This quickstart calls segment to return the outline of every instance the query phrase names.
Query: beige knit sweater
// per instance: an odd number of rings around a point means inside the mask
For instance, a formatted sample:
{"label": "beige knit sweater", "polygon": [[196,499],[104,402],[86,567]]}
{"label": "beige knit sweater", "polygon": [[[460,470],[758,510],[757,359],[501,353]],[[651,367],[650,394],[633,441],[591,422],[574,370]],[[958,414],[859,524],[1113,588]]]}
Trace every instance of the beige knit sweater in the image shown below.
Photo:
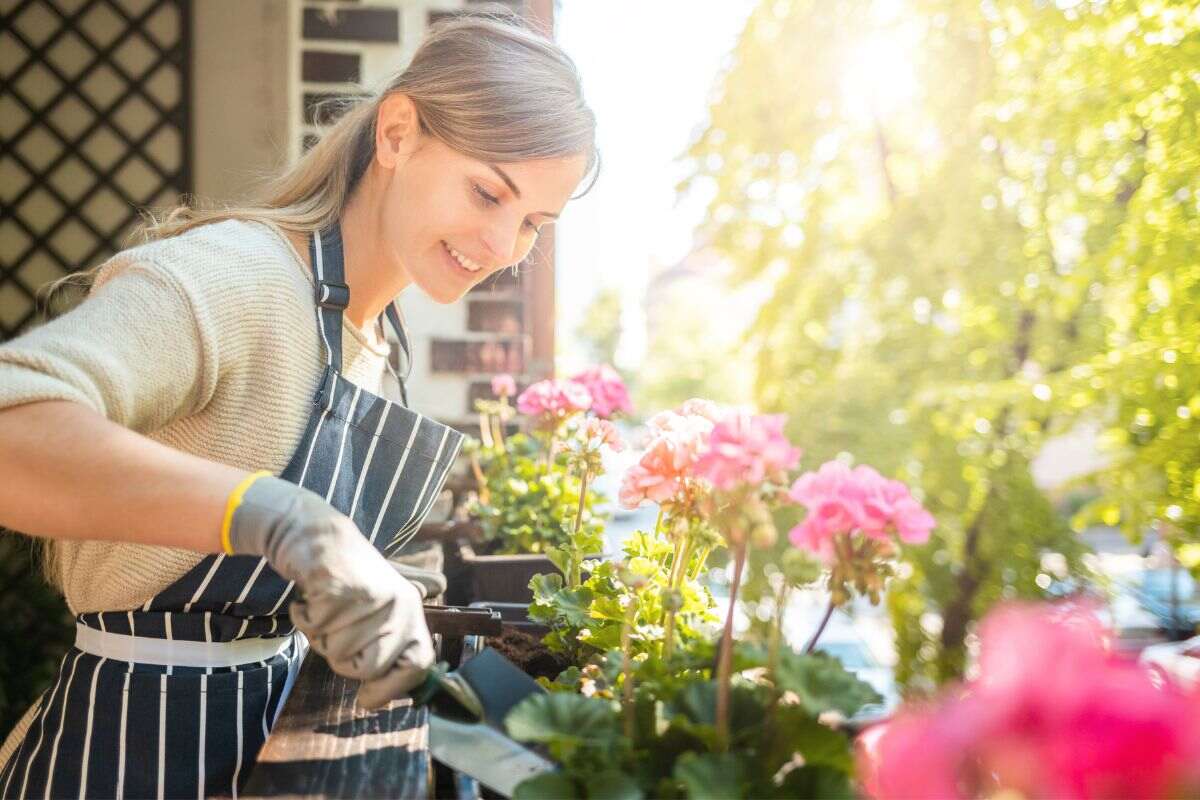
{"label": "beige knit sweater", "polygon": [[[313,302],[313,277],[281,230],[260,223],[229,221],[198,227],[182,235],[128,249],[103,264],[90,296],[71,312],[0,346],[0,408],[48,398],[81,402],[114,421],[177,449],[247,470],[283,471],[303,434],[311,400],[325,362]],[[56,541],[53,559],[62,591],[72,613],[134,609],[181,577],[204,556],[189,550],[106,541]],[[344,322],[343,375],[371,392],[385,393],[386,341],[373,323],[361,331]]]}

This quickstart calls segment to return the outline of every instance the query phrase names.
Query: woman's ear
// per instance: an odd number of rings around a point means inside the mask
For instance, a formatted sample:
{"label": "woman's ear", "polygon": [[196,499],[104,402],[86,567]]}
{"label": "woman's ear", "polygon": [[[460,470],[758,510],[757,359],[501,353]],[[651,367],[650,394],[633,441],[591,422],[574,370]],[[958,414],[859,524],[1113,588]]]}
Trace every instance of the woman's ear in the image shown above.
{"label": "woman's ear", "polygon": [[380,100],[376,118],[375,153],[380,165],[387,169],[394,169],[405,161],[415,148],[418,129],[418,120],[416,106],[408,96],[398,92],[392,92],[387,94]]}

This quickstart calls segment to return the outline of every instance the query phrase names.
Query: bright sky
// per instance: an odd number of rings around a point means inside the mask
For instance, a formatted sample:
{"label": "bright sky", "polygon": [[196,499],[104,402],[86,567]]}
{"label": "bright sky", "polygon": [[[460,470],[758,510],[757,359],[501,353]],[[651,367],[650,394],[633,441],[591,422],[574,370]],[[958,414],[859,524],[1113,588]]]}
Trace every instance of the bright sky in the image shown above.
{"label": "bright sky", "polygon": [[682,175],[677,160],[706,121],[709,94],[756,0],[560,0],[556,20],[556,38],[577,64],[583,79],[586,99],[596,114],[603,167],[599,181],[587,196],[570,202],[557,227],[557,340],[559,373],[581,367],[583,358],[572,334],[581,312],[597,289],[616,284],[623,288],[625,331],[617,361],[623,366],[635,366],[644,347],[641,307],[646,281],[655,266],[673,265],[687,254],[704,206],[697,200],[677,204],[674,186]]}

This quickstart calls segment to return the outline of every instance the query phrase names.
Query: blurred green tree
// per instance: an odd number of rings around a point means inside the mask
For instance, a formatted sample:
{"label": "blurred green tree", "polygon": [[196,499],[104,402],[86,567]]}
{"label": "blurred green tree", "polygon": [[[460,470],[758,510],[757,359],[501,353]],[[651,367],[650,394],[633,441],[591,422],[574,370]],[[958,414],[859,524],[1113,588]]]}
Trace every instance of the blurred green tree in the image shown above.
{"label": "blurred green tree", "polygon": [[1148,522],[1169,521],[1180,541],[1196,540],[1200,498],[1198,335],[1200,107],[1200,13],[1197,2],[914,0],[909,2],[770,0],[753,12],[716,91],[709,122],[686,154],[691,171],[679,188],[711,195],[704,234],[735,266],[734,283],[769,283],[772,288],[740,350],[756,364],[755,398],[764,409],[786,411],[809,465],[845,452],[918,486],[940,522],[932,545],[915,555],[910,574],[894,583],[888,601],[899,637],[900,679],[916,690],[959,676],[965,666],[972,622],[999,598],[1036,596],[1044,553],[1064,553],[1071,568],[1082,549],[1064,519],[1033,482],[1029,466],[1046,438],[1085,421],[1104,425],[1110,465],[1092,479],[1102,492],[1074,520],[1120,523],[1135,537]]}

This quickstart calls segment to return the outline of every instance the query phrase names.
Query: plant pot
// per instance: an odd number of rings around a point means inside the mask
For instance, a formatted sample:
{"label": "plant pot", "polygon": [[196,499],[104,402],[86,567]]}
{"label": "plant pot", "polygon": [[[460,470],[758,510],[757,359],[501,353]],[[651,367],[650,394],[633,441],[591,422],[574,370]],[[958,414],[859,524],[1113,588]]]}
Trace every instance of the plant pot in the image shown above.
{"label": "plant pot", "polygon": [[[447,593],[447,602],[465,605],[480,602],[513,603],[526,605],[534,600],[529,584],[534,575],[562,573],[545,554],[490,554],[477,552],[475,543],[465,536],[458,539],[453,548],[447,547],[445,570],[450,587]],[[604,554],[586,555],[586,559],[603,560]]]}
{"label": "plant pot", "polygon": [[471,637],[465,642],[461,664],[486,647],[494,648],[532,677],[554,678],[570,664],[550,651],[540,642],[550,629],[544,625],[528,620],[528,603],[485,602],[470,603],[470,608],[499,613],[501,620],[501,632],[497,635]]}

